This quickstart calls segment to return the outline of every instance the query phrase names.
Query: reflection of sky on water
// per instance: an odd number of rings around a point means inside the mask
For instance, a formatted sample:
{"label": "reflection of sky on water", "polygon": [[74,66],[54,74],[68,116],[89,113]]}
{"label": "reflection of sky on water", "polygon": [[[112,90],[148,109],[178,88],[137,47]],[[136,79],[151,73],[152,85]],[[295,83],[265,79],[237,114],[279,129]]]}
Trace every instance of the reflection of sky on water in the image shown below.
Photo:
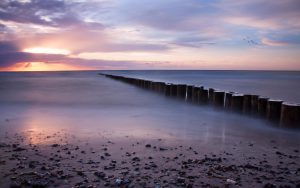
{"label": "reflection of sky on water", "polygon": [[[18,80],[13,86],[9,85],[1,95],[0,118],[0,132],[11,129],[25,133],[32,144],[38,144],[47,143],[50,139],[43,139],[58,132],[62,132],[82,138],[123,138],[127,136],[144,139],[159,138],[174,140],[196,140],[203,145],[213,144],[222,147],[239,141],[265,143],[273,139],[283,145],[295,145],[300,142],[299,132],[286,131],[274,128],[260,120],[215,110],[210,108],[191,105],[171,99],[118,82],[98,76],[93,75],[68,77],[64,79],[60,78],[42,77],[31,79],[27,77],[23,82],[29,82],[25,88],[18,85]],[[33,97],[27,96],[31,93]]]}

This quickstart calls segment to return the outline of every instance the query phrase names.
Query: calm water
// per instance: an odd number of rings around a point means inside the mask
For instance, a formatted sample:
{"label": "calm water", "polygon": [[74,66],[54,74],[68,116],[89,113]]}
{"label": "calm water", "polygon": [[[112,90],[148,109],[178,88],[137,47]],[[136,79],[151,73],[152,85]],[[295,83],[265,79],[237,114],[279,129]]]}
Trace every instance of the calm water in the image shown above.
{"label": "calm water", "polygon": [[[144,138],[150,138],[197,139],[204,144],[208,142],[220,146],[231,144],[236,140],[257,141],[267,143],[266,139],[274,139],[284,145],[297,145],[300,140],[299,132],[290,131],[279,129],[270,125],[266,121],[221,111],[217,111],[209,107],[198,106],[192,105],[151,92],[101,76],[96,75],[100,71],[89,71],[87,72],[43,72],[21,73],[0,73],[0,136],[9,130],[33,133],[44,132],[53,132],[63,129],[71,133],[85,137],[96,137],[100,135],[119,137],[127,135]],[[296,102],[299,101],[299,72],[253,72],[185,71],[112,71],[109,73],[115,73],[164,81],[206,85],[217,88],[245,92],[257,93]]]}

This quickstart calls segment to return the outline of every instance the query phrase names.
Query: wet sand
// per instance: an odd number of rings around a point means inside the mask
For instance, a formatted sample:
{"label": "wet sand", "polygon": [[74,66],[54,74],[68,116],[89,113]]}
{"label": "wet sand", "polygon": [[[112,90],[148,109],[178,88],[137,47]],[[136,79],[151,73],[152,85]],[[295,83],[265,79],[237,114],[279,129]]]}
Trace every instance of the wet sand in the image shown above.
{"label": "wet sand", "polygon": [[[132,136],[127,136],[111,139],[101,136],[97,139],[93,138],[79,138],[62,130],[51,134],[44,134],[43,132],[5,133],[5,137],[1,138],[0,149],[0,161],[1,187],[121,187],[300,187],[300,180],[299,147],[288,148],[279,146],[276,140],[268,140],[268,148],[264,148],[258,143],[244,142],[236,140],[235,144],[230,145],[222,149],[215,145],[200,144],[195,140],[165,139],[158,138],[148,139],[136,138]],[[41,144],[32,144],[36,142],[42,141]],[[24,134],[31,134],[30,138]]]}
{"label": "wet sand", "polygon": [[[259,119],[254,119],[239,115],[220,111],[205,107],[196,106],[163,97],[147,91],[101,77],[96,79],[92,76],[66,79],[48,78],[37,78],[38,84],[30,78],[30,84],[17,93],[18,97],[14,98],[10,87],[0,98],[0,187],[182,187],[300,187],[300,130],[284,130],[267,123]],[[10,83],[12,88],[18,85]],[[47,90],[43,90],[46,82]],[[62,87],[56,88],[63,83]]]}

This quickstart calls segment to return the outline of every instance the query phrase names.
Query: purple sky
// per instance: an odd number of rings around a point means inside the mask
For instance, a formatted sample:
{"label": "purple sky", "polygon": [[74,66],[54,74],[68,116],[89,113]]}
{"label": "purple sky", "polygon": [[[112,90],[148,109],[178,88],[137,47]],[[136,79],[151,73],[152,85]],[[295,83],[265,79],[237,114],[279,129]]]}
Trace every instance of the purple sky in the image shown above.
{"label": "purple sky", "polygon": [[[119,0],[1,0],[0,5],[0,70],[25,70],[29,68],[38,69],[43,66],[52,69],[93,69],[260,69],[283,70],[300,70],[300,0],[275,0],[271,1],[255,0],[247,1],[223,0]],[[30,62],[44,62],[39,64]]]}

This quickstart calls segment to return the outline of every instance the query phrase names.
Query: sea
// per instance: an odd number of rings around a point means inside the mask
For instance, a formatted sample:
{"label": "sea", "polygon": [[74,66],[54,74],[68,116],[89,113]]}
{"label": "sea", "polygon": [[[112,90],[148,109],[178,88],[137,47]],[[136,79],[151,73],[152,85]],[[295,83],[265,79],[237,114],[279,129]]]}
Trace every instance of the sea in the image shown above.
{"label": "sea", "polygon": [[52,132],[60,130],[66,130],[72,134],[97,138],[100,134],[112,137],[119,137],[130,136],[144,138],[161,138],[189,140],[196,139],[202,142],[214,142],[221,145],[237,139],[242,140],[259,140],[275,138],[285,144],[299,143],[300,136],[299,131],[281,129],[263,119],[255,118],[214,109],[206,106],[193,105],[167,97],[98,75],[98,73],[106,73],[166,82],[171,83],[181,83],[247,94],[256,94],[293,103],[300,103],[300,72],[294,71],[223,71],[167,70],[131,71],[127,70],[111,71],[93,71],[27,72],[0,72],[0,135],[4,135],[6,131],[37,132],[41,131]]}

